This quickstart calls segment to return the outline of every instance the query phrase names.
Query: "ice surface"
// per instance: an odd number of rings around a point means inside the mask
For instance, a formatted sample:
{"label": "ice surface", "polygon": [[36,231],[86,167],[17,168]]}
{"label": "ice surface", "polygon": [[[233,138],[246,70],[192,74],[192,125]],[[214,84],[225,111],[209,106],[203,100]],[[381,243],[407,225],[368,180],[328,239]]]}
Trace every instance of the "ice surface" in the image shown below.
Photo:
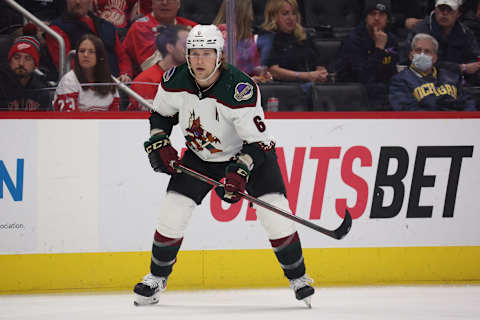
{"label": "ice surface", "polygon": [[340,319],[344,320],[357,319],[363,320],[392,319],[412,320],[421,319],[472,319],[480,319],[480,286],[472,285],[466,286],[400,286],[358,287],[317,287],[312,300],[313,309],[307,309],[304,303],[296,300],[292,291],[288,289],[182,291],[167,291],[162,295],[158,305],[138,307],[133,306],[133,294],[129,292],[106,293],[45,294],[23,295],[0,295],[0,319],[17,320],[29,319],[50,320],[64,319],[73,320],[92,320],[99,319],[106,320],[183,319],[208,320],[253,319],[272,320],[333,320]]}

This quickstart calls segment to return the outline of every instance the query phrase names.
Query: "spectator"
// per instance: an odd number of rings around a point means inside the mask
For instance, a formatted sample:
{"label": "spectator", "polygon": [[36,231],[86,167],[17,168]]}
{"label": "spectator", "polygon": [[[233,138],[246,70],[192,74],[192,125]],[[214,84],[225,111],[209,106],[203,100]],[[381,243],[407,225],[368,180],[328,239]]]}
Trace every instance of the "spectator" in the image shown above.
{"label": "spectator", "polygon": [[269,67],[269,70],[275,80],[294,81],[323,82],[327,81],[328,72],[325,68],[319,64],[320,53],[316,51],[311,38],[308,38],[304,29],[300,23],[301,18],[296,0],[269,0],[265,9],[265,21],[262,26],[265,32],[259,36],[258,40],[259,46],[263,56],[262,62]]}
{"label": "spectator", "polygon": [[134,7],[138,0],[93,0],[92,4],[93,6],[93,13],[99,17],[104,19],[112,23],[116,27],[119,34],[120,40],[124,38],[128,30],[130,23],[129,16]]}
{"label": "spectator", "polygon": [[368,98],[369,107],[375,109],[384,109],[388,107],[388,82],[396,72],[396,65],[398,61],[398,45],[397,40],[394,35],[387,30],[388,25],[391,14],[391,5],[390,0],[367,0],[364,11],[365,21],[355,28],[344,41],[340,53],[339,58],[336,63],[336,79],[341,82],[358,82],[363,83],[366,87]]}
{"label": "spectator", "polygon": [[[477,62],[477,56],[480,56],[480,50],[474,35],[470,29],[458,20],[461,14],[459,10],[459,4],[458,0],[437,0],[435,3],[435,10],[413,29],[409,37],[411,39],[415,35],[419,33],[426,33],[432,35],[439,42],[438,59],[442,66],[449,69],[454,72],[460,72],[466,75],[472,75],[480,69],[480,62]],[[405,56],[403,60],[407,60]]]}
{"label": "spectator", "polygon": [[455,73],[435,66],[438,60],[437,54],[439,45],[436,39],[428,34],[420,33],[413,38],[409,56],[411,63],[410,67],[396,75],[392,78],[390,86],[390,102],[394,110],[400,111],[403,110],[415,111],[424,110],[428,111],[441,110],[465,110],[476,111],[475,101],[463,91],[459,73]]}
{"label": "spectator", "polygon": [[[140,95],[149,102],[152,103],[157,91],[159,82],[160,84],[164,72],[175,66],[185,63],[185,52],[186,40],[189,30],[186,26],[180,25],[171,25],[167,26],[162,26],[156,38],[155,45],[163,57],[159,62],[141,73],[135,78],[130,88]],[[131,98],[131,103],[128,109],[132,111],[139,110],[147,110],[146,106],[144,107],[140,107],[137,101]]]}
{"label": "spectator", "polygon": [[65,74],[62,78],[56,90],[54,100],[54,107],[55,111],[63,111],[67,112],[78,111],[119,111],[119,95],[115,86],[111,82],[111,75],[107,61],[107,53],[103,41],[93,34],[84,34],[80,39],[76,48],[74,69]]}
{"label": "spectator", "polygon": [[396,62],[398,61],[397,50],[397,41],[393,34],[389,33],[387,29],[390,13],[390,0],[367,0],[365,11],[365,22],[356,27],[345,40],[343,44],[337,69],[338,69],[337,79],[341,81],[352,82],[370,83],[377,82],[388,82],[392,76],[396,73]]}
{"label": "spectator", "polygon": [[144,17],[139,19],[132,24],[123,43],[127,52],[131,59],[137,71],[145,70],[154,65],[162,58],[160,54],[156,49],[155,44],[156,30],[159,25],[179,24],[192,27],[197,24],[190,20],[176,16],[180,7],[180,0],[152,0],[152,12]]}
{"label": "spectator", "polygon": [[39,63],[39,43],[38,39],[32,36],[22,36],[15,40],[8,53],[8,64],[2,65],[0,72],[0,106],[0,110],[27,111],[50,111],[51,101],[49,92],[45,89],[47,85],[46,81],[37,75],[34,71]]}
{"label": "spectator", "polygon": [[[120,81],[127,82],[131,80],[132,75],[131,62],[120,41],[115,27],[109,22],[96,16],[88,10],[92,0],[66,0],[67,4],[67,10],[65,14],[53,20],[51,24],[51,28],[62,36],[65,42],[66,55],[71,51],[72,46],[76,46],[80,38],[86,34],[95,34],[103,40],[107,54],[109,68],[114,76],[118,77]],[[58,42],[51,36],[47,34],[46,39],[49,52],[56,66],[58,67],[59,59],[59,49]]]}
{"label": "spectator", "polygon": [[[258,82],[265,82],[271,75],[258,74],[260,69],[260,56],[254,38],[252,31],[253,13],[252,0],[244,0],[235,3],[236,39],[236,53],[235,66],[252,77]],[[213,23],[221,30],[225,40],[227,39],[226,24],[226,0],[224,0]],[[227,50],[224,54],[228,54]]]}

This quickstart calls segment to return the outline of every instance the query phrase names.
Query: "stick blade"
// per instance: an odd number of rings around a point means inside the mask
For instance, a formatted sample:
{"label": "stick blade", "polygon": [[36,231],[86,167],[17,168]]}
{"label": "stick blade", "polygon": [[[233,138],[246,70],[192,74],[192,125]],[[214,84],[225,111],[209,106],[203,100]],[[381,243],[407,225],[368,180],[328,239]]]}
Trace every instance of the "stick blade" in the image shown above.
{"label": "stick blade", "polygon": [[334,238],[338,240],[342,239],[343,238],[347,235],[351,228],[352,224],[352,219],[351,215],[347,209],[346,209],[345,213],[345,217],[342,223],[334,232]]}

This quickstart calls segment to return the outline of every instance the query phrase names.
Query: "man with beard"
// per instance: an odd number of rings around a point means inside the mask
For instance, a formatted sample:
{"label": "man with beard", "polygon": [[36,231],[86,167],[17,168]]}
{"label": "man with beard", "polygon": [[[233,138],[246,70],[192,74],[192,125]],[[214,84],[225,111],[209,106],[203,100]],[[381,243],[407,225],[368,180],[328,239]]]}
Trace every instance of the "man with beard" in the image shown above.
{"label": "man with beard", "polygon": [[396,66],[398,59],[398,44],[394,35],[386,30],[391,18],[391,4],[390,0],[367,0],[364,11],[365,15],[365,21],[353,30],[344,42],[336,68],[337,70],[337,80],[345,82],[360,82],[366,85],[368,96],[369,104],[371,108],[376,108],[388,106],[387,84],[392,76],[396,73]]}
{"label": "man with beard", "polygon": [[45,89],[47,86],[47,82],[34,73],[34,69],[39,65],[39,42],[34,36],[23,36],[16,39],[9,51],[8,56],[8,63],[0,68],[0,110],[23,111],[47,111],[51,110],[51,100],[49,92]]}
{"label": "man with beard", "polygon": [[[120,81],[125,82],[131,81],[132,73],[131,62],[122,45],[114,25],[106,20],[98,17],[89,11],[91,0],[66,0],[67,8],[67,12],[63,15],[53,20],[50,26],[54,31],[61,35],[65,42],[65,53],[69,53],[76,45],[78,40],[85,34],[94,34],[103,40],[107,53],[108,61],[110,69],[113,75],[119,78]],[[51,36],[47,34],[46,39],[48,49],[54,63],[58,66],[59,60],[59,46],[57,40]]]}

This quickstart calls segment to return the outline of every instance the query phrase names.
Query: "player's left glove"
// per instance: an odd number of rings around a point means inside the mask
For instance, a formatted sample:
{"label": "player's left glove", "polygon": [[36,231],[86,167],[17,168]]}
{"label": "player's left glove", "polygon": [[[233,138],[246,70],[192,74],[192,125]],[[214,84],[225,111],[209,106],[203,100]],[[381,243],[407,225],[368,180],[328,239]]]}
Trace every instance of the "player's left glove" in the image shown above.
{"label": "player's left glove", "polygon": [[246,184],[250,175],[250,171],[246,165],[240,162],[235,162],[228,165],[226,169],[225,180],[225,193],[224,198],[229,199],[231,203],[239,201],[242,197],[236,192],[245,192]]}

